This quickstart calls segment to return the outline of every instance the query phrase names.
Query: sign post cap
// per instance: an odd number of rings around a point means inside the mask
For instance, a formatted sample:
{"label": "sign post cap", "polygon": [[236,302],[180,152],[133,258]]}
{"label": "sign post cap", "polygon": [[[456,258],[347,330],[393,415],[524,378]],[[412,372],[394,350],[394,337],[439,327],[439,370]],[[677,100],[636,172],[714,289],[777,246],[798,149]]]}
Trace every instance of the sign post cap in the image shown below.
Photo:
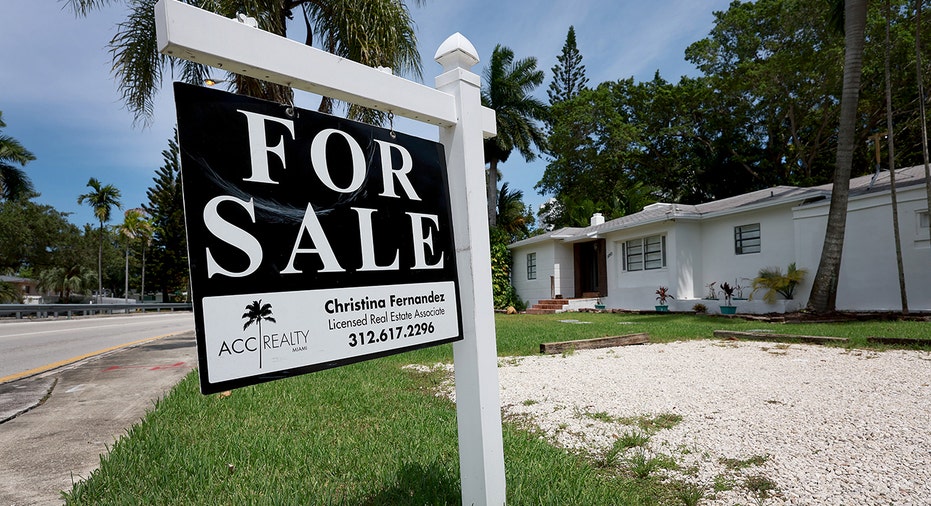
{"label": "sign post cap", "polygon": [[461,33],[457,32],[450,36],[441,44],[436,53],[434,59],[438,63],[443,67],[444,72],[457,68],[462,68],[469,69],[480,61],[476,50],[471,42],[464,36]]}

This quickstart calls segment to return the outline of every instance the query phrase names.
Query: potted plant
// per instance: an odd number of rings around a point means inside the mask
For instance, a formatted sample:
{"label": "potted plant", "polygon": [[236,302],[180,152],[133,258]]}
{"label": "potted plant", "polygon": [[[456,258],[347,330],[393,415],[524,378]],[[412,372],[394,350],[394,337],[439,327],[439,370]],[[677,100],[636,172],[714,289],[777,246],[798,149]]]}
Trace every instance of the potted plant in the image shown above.
{"label": "potted plant", "polygon": [[726,282],[722,282],[719,286],[722,293],[723,293],[725,301],[725,305],[720,306],[721,314],[736,314],[736,306],[732,306],[732,298],[737,287],[731,285]]}
{"label": "potted plant", "polygon": [[655,293],[657,295],[656,300],[660,303],[655,306],[655,310],[659,312],[668,312],[667,299],[674,299],[674,297],[668,293],[668,287],[660,286]]}
{"label": "potted plant", "polygon": [[756,291],[762,289],[766,290],[763,296],[764,301],[771,304],[775,302],[777,293],[781,295],[788,300],[793,299],[795,287],[802,282],[808,270],[803,269],[797,269],[794,262],[788,265],[787,271],[784,275],[779,267],[767,267],[760,269],[758,277],[754,278],[752,282],[752,287],[751,298]]}
{"label": "potted plant", "polygon": [[704,286],[706,286],[709,290],[709,294],[705,296],[705,299],[712,300],[717,300],[718,298],[717,293],[715,287],[717,283],[716,282],[712,282]]}
{"label": "potted plant", "polygon": [[734,289],[734,295],[733,300],[748,300],[748,298],[744,296],[744,288],[748,288],[749,286],[741,285],[739,280],[750,281],[749,278],[735,278]]}

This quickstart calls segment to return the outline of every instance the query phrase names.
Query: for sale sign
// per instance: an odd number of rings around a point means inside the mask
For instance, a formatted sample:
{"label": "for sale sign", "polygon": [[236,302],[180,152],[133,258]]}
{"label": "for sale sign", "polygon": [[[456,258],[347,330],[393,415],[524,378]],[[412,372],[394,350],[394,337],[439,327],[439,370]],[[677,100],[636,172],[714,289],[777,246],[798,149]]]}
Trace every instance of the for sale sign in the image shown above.
{"label": "for sale sign", "polygon": [[202,392],[210,393],[462,339],[454,244],[444,154],[441,144],[348,120],[206,88],[175,83],[185,211]]}

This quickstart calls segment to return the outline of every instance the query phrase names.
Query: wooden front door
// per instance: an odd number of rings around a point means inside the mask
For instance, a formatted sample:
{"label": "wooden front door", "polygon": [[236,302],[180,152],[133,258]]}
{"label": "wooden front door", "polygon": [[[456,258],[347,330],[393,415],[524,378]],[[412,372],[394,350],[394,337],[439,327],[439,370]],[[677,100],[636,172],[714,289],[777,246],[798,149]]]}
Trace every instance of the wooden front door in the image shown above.
{"label": "wooden front door", "polygon": [[588,295],[596,294],[599,298],[607,295],[606,252],[606,243],[604,239],[597,239],[593,241],[574,244],[575,293],[575,297],[579,298]]}

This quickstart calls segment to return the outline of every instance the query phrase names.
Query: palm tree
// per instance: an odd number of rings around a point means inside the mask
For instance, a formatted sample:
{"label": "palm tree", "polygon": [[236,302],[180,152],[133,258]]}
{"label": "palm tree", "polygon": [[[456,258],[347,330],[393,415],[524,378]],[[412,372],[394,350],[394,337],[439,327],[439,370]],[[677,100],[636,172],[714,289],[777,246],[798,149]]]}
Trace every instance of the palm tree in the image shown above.
{"label": "palm tree", "polygon": [[844,7],[845,57],[837,145],[836,163],[825,237],[818,269],[814,279],[807,308],[815,312],[832,312],[836,306],[837,287],[844,241],[850,178],[853,158],[858,101],[865,41],[864,37],[867,13],[867,0],[834,0],[835,12],[842,2]]}
{"label": "palm tree", "polygon": [[[196,2],[200,6],[230,19],[241,12],[256,19],[260,29],[282,36],[287,36],[287,20],[292,18],[295,10],[299,9],[307,34],[304,43],[311,46],[316,41],[324,50],[373,67],[387,67],[398,73],[420,77],[421,63],[411,16],[403,0],[256,0],[249,2],[234,0],[217,0],[210,2]],[[155,28],[152,13],[156,0],[124,0],[130,10],[127,19],[118,25],[117,31],[110,43],[113,70],[126,106],[134,113],[136,120],[148,121],[153,113],[155,96],[160,86],[163,74],[167,70],[186,82],[203,85],[208,75],[207,67],[188,61],[163,56],[157,53]],[[289,88],[230,73],[227,79],[236,92],[282,103],[292,103],[292,93]],[[118,0],[65,0],[78,16],[86,16],[91,10],[114,3]],[[359,119],[379,119],[381,115],[354,107],[349,112],[352,117]],[[319,107],[322,112],[332,112],[332,101],[324,96]],[[415,4],[422,4],[425,0],[414,0]]]}
{"label": "palm tree", "polygon": [[[20,142],[9,136],[0,134],[0,200],[15,200],[32,197],[35,193],[32,183],[28,177],[22,169],[13,165],[14,164],[23,166],[29,162],[35,160],[35,156],[23,147]],[[0,128],[5,128],[6,124],[2,119],[2,111],[0,111]]]}
{"label": "palm tree", "polygon": [[512,241],[522,239],[528,237],[530,232],[530,227],[533,222],[533,216],[524,205],[522,199],[524,193],[520,190],[511,190],[508,183],[504,183],[501,188],[498,194],[497,217],[496,221],[498,228],[506,232]]}
{"label": "palm tree", "polygon": [[486,176],[489,224],[495,227],[498,177],[498,164],[506,162],[512,150],[517,149],[528,163],[537,156],[531,148],[543,149],[545,142],[544,132],[537,122],[545,120],[547,109],[544,103],[531,95],[532,91],[543,82],[544,72],[536,68],[536,58],[530,57],[514,61],[514,54],[512,50],[499,44],[494,49],[489,65],[484,71],[485,85],[482,90],[482,105],[493,109],[496,114],[497,136],[484,141],[485,161],[489,166]]}
{"label": "palm tree", "polygon": [[104,235],[104,224],[110,220],[112,207],[121,208],[120,195],[120,191],[111,184],[103,185],[95,178],[91,177],[86,186],[92,189],[93,191],[80,195],[77,201],[80,206],[86,202],[92,207],[94,215],[99,220],[99,241],[98,264],[98,285],[97,300],[99,304],[102,291],[102,250]]}
{"label": "palm tree", "polygon": [[39,291],[47,293],[51,292],[58,293],[60,303],[64,298],[64,290],[62,281],[64,269],[60,267],[52,267],[40,271],[37,277],[37,287]]}
{"label": "palm tree", "polygon": [[52,291],[58,293],[60,302],[69,303],[72,292],[82,290],[86,280],[92,277],[92,273],[85,267],[79,264],[75,264],[68,267],[54,267],[41,271],[38,277],[38,289],[45,291]]}
{"label": "palm tree", "polygon": [[141,241],[143,248],[142,272],[143,280],[143,285],[142,289],[144,290],[144,271],[145,251],[147,244],[151,239],[152,233],[152,224],[148,219],[147,214],[143,208],[133,208],[125,211],[123,223],[119,227],[120,235],[124,238],[125,246],[125,282],[124,297],[128,297],[129,289],[128,281],[129,271],[129,255],[130,249],[134,242]]}
{"label": "palm tree", "polygon": [[258,345],[259,351],[259,368],[262,369],[262,337],[261,322],[264,320],[275,323],[277,321],[272,317],[271,304],[267,303],[263,305],[261,299],[254,301],[245,307],[246,312],[240,317],[247,320],[243,327],[243,331],[256,322],[258,327],[259,341]]}
{"label": "palm tree", "polygon": [[0,281],[0,303],[18,303],[22,301],[22,295],[18,287],[11,283],[4,281]]}

